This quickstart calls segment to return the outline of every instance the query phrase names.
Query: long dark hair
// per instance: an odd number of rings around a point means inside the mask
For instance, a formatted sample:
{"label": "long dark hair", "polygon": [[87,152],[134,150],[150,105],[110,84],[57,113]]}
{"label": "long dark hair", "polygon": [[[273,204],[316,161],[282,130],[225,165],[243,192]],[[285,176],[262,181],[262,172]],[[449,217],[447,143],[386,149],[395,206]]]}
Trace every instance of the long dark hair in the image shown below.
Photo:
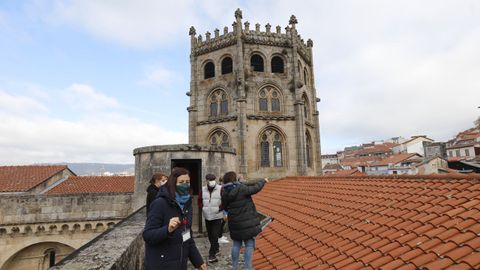
{"label": "long dark hair", "polygon": [[223,183],[226,184],[231,182],[235,182],[237,180],[237,176],[235,172],[233,171],[232,171],[225,173],[225,175],[223,177]]}
{"label": "long dark hair", "polygon": [[177,178],[182,175],[189,175],[189,171],[187,169],[180,167],[174,167],[165,185],[169,193],[170,198],[175,199],[176,186]]}

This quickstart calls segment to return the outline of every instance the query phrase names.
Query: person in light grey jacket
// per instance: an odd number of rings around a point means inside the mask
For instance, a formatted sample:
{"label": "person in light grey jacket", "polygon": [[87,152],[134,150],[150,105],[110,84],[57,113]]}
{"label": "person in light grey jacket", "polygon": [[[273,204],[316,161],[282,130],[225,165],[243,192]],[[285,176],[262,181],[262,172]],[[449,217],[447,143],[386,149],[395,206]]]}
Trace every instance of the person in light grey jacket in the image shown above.
{"label": "person in light grey jacket", "polygon": [[219,244],[218,240],[223,218],[223,209],[221,203],[221,199],[222,185],[217,184],[215,175],[211,174],[206,174],[206,185],[202,189],[201,197],[202,213],[205,220],[208,237],[210,244],[208,262],[213,263],[219,260],[215,257],[219,252]]}

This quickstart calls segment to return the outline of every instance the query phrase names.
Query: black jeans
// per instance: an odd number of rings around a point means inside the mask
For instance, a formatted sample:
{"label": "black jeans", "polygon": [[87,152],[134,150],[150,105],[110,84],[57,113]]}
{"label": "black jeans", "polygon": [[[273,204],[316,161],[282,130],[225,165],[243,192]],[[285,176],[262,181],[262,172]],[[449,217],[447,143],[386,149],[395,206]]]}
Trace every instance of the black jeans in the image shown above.
{"label": "black jeans", "polygon": [[210,243],[209,256],[215,256],[215,255],[219,250],[219,244],[218,242],[219,234],[221,227],[222,223],[222,219],[218,219],[214,220],[205,220],[208,237]]}

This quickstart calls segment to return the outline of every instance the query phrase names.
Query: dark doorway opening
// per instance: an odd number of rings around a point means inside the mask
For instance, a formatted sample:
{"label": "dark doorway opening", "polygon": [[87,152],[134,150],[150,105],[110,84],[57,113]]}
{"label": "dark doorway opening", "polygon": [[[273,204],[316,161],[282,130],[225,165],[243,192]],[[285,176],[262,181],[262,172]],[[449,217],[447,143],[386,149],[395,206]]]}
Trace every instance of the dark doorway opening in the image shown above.
{"label": "dark doorway opening", "polygon": [[202,159],[171,159],[171,166],[172,170],[176,167],[183,167],[189,171],[190,181],[190,187],[192,191],[193,199],[192,203],[193,213],[193,224],[192,228],[198,225],[198,232],[202,233],[202,218],[201,209],[198,208],[198,203],[197,199],[202,187]]}

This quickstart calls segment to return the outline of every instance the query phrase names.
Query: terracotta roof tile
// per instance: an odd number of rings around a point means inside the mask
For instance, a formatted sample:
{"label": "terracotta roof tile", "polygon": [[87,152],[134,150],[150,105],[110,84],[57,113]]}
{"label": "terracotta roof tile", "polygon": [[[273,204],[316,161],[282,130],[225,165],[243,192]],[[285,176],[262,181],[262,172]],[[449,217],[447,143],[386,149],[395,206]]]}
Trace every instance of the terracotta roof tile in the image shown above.
{"label": "terracotta roof tile", "polygon": [[47,194],[63,194],[86,193],[113,193],[134,192],[134,176],[74,176],[69,178],[60,184],[48,191]]}
{"label": "terracotta roof tile", "polygon": [[480,200],[476,195],[480,190],[480,179],[476,176],[454,176],[437,175],[433,176],[351,176],[299,177],[287,178],[267,184],[261,193],[255,196],[255,202],[259,211],[274,219],[257,238],[257,251],[254,257],[254,267],[259,270],[274,269],[441,269],[449,267],[460,269],[473,269],[480,268]]}
{"label": "terracotta roof tile", "polygon": [[0,192],[24,192],[29,190],[43,182],[47,180],[51,177],[59,173],[64,170],[69,168],[65,165],[53,165],[49,166],[35,165],[29,166],[0,166]]}

